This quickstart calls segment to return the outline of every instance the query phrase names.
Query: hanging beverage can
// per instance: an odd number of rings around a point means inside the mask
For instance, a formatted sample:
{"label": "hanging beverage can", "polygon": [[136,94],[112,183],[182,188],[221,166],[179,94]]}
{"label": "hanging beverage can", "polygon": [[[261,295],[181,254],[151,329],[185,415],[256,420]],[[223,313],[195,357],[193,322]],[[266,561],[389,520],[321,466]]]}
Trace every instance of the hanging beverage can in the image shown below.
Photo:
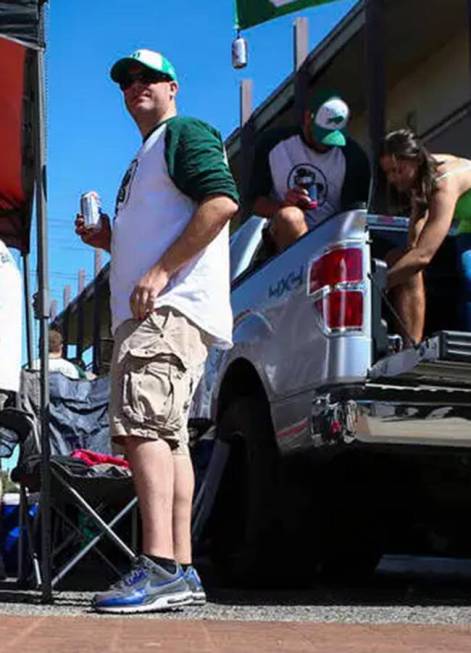
{"label": "hanging beverage can", "polygon": [[246,39],[241,36],[237,36],[232,43],[232,66],[236,69],[244,68],[247,64],[248,60],[248,51]]}

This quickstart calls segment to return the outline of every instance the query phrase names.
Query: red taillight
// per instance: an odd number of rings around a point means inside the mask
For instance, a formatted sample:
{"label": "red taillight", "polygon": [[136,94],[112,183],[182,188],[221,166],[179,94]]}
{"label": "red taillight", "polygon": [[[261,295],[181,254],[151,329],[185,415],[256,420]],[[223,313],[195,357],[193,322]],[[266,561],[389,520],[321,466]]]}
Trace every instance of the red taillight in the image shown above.
{"label": "red taillight", "polygon": [[363,294],[361,291],[343,290],[338,290],[325,295],[315,302],[315,306],[325,326],[330,329],[351,328],[362,328],[363,322]]}
{"label": "red taillight", "polygon": [[324,329],[329,331],[343,329],[350,329],[357,330],[363,328],[364,310],[364,286],[363,253],[361,247],[346,247],[332,250],[313,262],[310,267],[308,281],[308,295],[314,295],[314,304]]}
{"label": "red taillight", "polygon": [[331,251],[312,263],[310,270],[309,281],[309,295],[325,287],[347,282],[359,282],[363,280],[362,251],[360,248],[344,248]]}

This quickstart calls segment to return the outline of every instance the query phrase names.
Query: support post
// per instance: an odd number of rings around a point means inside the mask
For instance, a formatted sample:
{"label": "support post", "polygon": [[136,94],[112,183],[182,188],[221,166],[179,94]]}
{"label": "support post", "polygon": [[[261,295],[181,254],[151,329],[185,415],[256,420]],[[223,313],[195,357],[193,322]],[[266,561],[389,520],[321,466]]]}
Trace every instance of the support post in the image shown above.
{"label": "support post", "polygon": [[93,299],[93,338],[92,361],[92,367],[94,374],[99,374],[101,370],[101,348],[100,344],[101,340],[100,335],[100,308],[101,304],[100,299],[100,289],[97,279],[102,266],[102,250],[98,249],[95,249],[95,273]]}
{"label": "support post", "polygon": [[250,79],[242,79],[240,86],[240,127],[243,128],[250,118],[253,108],[253,81]]}
{"label": "support post", "polygon": [[94,274],[95,278],[97,277],[102,267],[102,258],[103,250],[96,248],[94,250]]}
{"label": "support post", "polygon": [[254,150],[255,131],[252,116],[253,81],[250,79],[245,79],[241,81],[240,90],[240,139],[241,143],[240,166],[241,206],[240,217],[241,223],[247,218],[251,207],[248,200],[248,193],[252,171]]}
{"label": "support post", "polygon": [[63,311],[64,313],[62,329],[63,343],[63,349],[65,358],[68,358],[69,330],[69,310],[66,309],[70,303],[71,299],[71,285],[65,285],[63,291]]}
{"label": "support post", "polygon": [[85,276],[85,269],[80,269],[78,273],[78,294],[77,317],[77,338],[76,355],[80,360],[83,354],[84,330],[84,325],[85,313],[83,304],[84,300]]}
{"label": "support post", "polygon": [[71,300],[71,286],[69,285],[65,285],[63,291],[63,310],[67,310],[66,309]]}
{"label": "support post", "polygon": [[302,124],[305,109],[307,105],[307,101],[309,85],[309,76],[305,64],[309,51],[308,38],[309,26],[307,18],[302,17],[296,19],[293,26],[293,59],[295,75],[294,86],[294,106],[295,122]]}
{"label": "support post", "polygon": [[79,296],[85,288],[86,273],[84,269],[79,269],[78,273],[78,277],[77,290]]}
{"label": "support post", "polygon": [[33,320],[31,302],[30,262],[29,253],[25,253],[23,256],[24,303],[25,309],[26,333],[27,359],[29,369],[31,370],[34,356],[33,351]]}
{"label": "support post", "polygon": [[309,30],[308,19],[304,17],[295,18],[293,25],[293,43],[294,65],[294,70],[298,71],[306,59],[308,54],[308,34]]}
{"label": "support post", "polygon": [[366,16],[365,41],[365,54],[366,60],[365,65],[367,84],[367,97],[370,143],[372,166],[372,189],[370,197],[370,209],[380,211],[385,209],[384,204],[382,179],[379,173],[379,150],[381,141],[385,133],[386,123],[386,80],[385,19],[385,5],[384,0],[366,0],[365,6]]}
{"label": "support post", "polygon": [[55,299],[51,301],[50,308],[50,317],[51,321],[55,320],[56,317],[58,312],[58,308],[57,299],[56,301]]}
{"label": "support post", "polygon": [[[38,284],[39,290],[40,351],[41,367],[40,371],[41,459],[41,483],[40,500],[41,522],[41,550],[42,602],[47,603],[52,602],[51,547],[51,507],[50,502],[51,484],[49,426],[49,396],[48,333],[49,312],[48,261],[47,212],[46,187],[46,152],[45,123],[44,52],[41,47],[35,54],[34,63],[34,125],[37,237]],[[40,40],[44,44],[44,3],[39,1],[39,28]]]}

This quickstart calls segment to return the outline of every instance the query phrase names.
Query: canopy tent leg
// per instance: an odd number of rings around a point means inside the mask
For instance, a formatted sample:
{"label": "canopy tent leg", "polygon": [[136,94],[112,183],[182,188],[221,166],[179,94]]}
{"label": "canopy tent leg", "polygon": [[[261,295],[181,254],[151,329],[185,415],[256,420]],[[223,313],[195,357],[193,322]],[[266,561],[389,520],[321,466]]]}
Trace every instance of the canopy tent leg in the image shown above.
{"label": "canopy tent leg", "polygon": [[[48,278],[48,248],[47,225],[45,116],[44,53],[43,49],[39,49],[35,55],[34,90],[36,95],[34,122],[37,237],[38,285],[39,301],[41,380],[40,404],[41,408],[41,489],[40,498],[41,520],[41,548],[42,602],[47,603],[52,602],[51,545],[51,519],[50,500],[51,484],[49,426],[49,406],[48,325],[50,308]],[[40,3],[39,27],[41,39],[44,43],[44,4]]]}

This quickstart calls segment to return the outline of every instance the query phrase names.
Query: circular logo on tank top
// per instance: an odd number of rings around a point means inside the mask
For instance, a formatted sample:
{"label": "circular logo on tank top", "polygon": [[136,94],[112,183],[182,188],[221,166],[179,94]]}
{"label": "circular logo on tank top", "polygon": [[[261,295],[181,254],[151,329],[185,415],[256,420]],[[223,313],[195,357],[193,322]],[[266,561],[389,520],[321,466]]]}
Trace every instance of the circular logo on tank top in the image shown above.
{"label": "circular logo on tank top", "polygon": [[317,190],[317,195],[318,207],[321,207],[326,201],[328,194],[328,185],[326,176],[321,169],[309,163],[301,163],[292,168],[288,176],[287,183],[288,188],[300,187],[308,190],[315,185]]}

